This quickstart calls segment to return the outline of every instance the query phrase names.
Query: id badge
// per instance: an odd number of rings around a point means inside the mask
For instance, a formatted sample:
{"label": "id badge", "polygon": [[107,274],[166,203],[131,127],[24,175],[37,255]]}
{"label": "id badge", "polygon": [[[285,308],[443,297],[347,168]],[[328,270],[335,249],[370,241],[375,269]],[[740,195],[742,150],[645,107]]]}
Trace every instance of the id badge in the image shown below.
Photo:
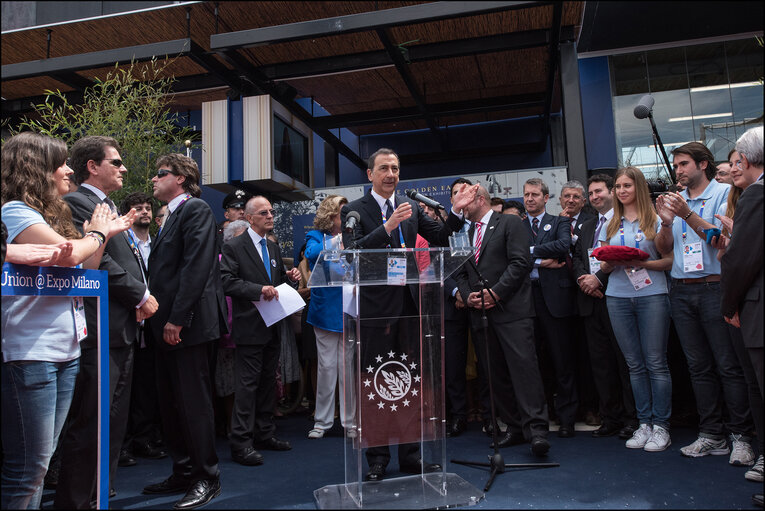
{"label": "id badge", "polygon": [[77,341],[80,342],[87,337],[87,325],[84,310],[84,301],[82,297],[74,297],[72,300],[72,304],[76,330],[77,334]]}
{"label": "id badge", "polygon": [[646,287],[652,284],[648,271],[644,268],[633,268],[625,268],[625,272],[629,280],[633,287],[636,291]]}
{"label": "id badge", "polygon": [[695,242],[693,243],[688,243],[683,245],[683,264],[684,272],[693,272],[702,271],[704,268],[703,261],[702,242]]}
{"label": "id badge", "polygon": [[593,274],[597,273],[600,269],[601,265],[601,261],[594,257],[593,253],[595,249],[589,247],[588,253],[590,269],[590,273]]}
{"label": "id badge", "polygon": [[406,270],[407,262],[406,258],[398,257],[388,257],[387,272],[387,281],[388,285],[395,285],[402,286],[406,284],[406,276],[407,272]]}

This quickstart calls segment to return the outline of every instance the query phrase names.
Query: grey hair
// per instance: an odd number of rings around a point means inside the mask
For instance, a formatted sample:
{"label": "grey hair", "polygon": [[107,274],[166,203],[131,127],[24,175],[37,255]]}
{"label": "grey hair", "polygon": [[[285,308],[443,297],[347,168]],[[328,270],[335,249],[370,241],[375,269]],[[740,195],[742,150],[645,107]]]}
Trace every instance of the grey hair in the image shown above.
{"label": "grey hair", "polygon": [[568,188],[569,189],[575,189],[579,190],[585,198],[587,194],[583,185],[583,184],[576,180],[572,180],[567,182],[562,186],[561,191]]}
{"label": "grey hair", "polygon": [[763,126],[758,126],[748,130],[740,137],[736,143],[735,149],[741,155],[745,155],[750,165],[757,167],[763,167]]}
{"label": "grey hair", "polygon": [[230,240],[241,232],[247,229],[250,225],[244,220],[236,220],[231,222],[224,228],[223,233],[223,241],[224,243]]}
{"label": "grey hair", "polygon": [[529,178],[524,184],[524,192],[525,190],[525,186],[529,185],[532,186],[540,186],[543,195],[549,195],[549,188],[545,182],[540,178]]}

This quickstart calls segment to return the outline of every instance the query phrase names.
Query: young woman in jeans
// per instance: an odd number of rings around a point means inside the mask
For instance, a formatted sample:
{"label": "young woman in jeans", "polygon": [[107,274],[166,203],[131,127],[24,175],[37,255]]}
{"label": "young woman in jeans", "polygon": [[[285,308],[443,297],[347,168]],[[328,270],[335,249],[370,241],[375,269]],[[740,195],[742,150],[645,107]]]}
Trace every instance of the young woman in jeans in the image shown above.
{"label": "young woman in jeans", "polygon": [[641,448],[650,452],[662,451],[670,445],[669,422],[671,412],[672,384],[667,359],[667,349],[670,315],[667,281],[664,271],[669,270],[672,264],[672,253],[663,256],[657,252],[653,240],[661,227],[659,218],[651,202],[648,186],[641,171],[634,167],[626,167],[618,170],[615,176],[614,197],[614,214],[606,229],[602,230],[599,238],[602,245],[620,245],[639,248],[650,255],[649,259],[601,263],[601,269],[610,274],[606,294],[608,311],[616,338],[628,366],[640,426],[626,443],[627,448]]}
{"label": "young woman in jeans", "polygon": [[[72,398],[75,379],[79,369],[79,341],[85,334],[76,325],[85,325],[84,311],[80,309],[81,298],[59,297],[2,296],[2,443],[4,452],[0,505],[1,509],[39,509],[45,475]],[[71,239],[71,253],[57,261],[59,266],[75,266],[81,264],[88,268],[98,268],[105,243],[111,236],[130,228],[136,212],[115,219],[106,205],[97,206],[90,221],[85,223],[86,234],[82,237],[74,226],[69,208],[60,197],[69,191],[70,175],[74,172],[66,165],[67,147],[63,141],[25,131],[4,143],[2,150],[2,218],[8,229],[8,243],[61,244]]]}

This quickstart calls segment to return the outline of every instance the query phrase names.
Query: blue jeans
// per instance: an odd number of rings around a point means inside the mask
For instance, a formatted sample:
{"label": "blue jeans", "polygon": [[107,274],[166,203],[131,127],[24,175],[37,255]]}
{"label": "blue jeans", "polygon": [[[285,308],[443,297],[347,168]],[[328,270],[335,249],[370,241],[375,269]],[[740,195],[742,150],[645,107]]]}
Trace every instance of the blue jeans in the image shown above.
{"label": "blue jeans", "polygon": [[641,424],[658,425],[668,429],[672,402],[672,382],[667,360],[667,350],[670,319],[670,306],[667,294],[630,298],[620,298],[607,296],[607,306],[614,334],[628,366],[638,420]]}
{"label": "blue jeans", "polygon": [[2,363],[2,443],[4,451],[2,470],[2,493],[0,500],[2,509],[39,509],[43,487],[43,480],[71,403],[75,381],[79,368],[79,359],[66,362],[20,361]]}
{"label": "blue jeans", "polygon": [[719,440],[725,438],[726,428],[723,419],[723,399],[729,412],[727,427],[731,433],[750,438],[754,429],[749,407],[747,386],[742,367],[734,349],[727,326],[720,312],[720,282],[689,284],[673,281],[670,295],[672,315],[680,342],[687,361],[700,419],[699,435]]}

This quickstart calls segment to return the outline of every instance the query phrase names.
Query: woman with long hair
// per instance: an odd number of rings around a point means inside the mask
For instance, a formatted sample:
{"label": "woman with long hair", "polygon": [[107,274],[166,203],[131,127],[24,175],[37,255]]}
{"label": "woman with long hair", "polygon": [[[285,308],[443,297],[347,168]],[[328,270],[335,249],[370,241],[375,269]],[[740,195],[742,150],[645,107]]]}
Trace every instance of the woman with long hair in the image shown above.
{"label": "woman with long hair", "polygon": [[[1,508],[6,509],[39,509],[44,478],[72,399],[75,379],[79,369],[80,342],[85,336],[85,322],[82,298],[62,297],[2,296],[2,438],[3,450]],[[67,148],[64,141],[26,131],[13,137],[2,146],[2,219],[8,228],[8,243],[60,244],[69,241],[72,249],[57,261],[60,266],[83,266],[87,268],[98,268],[106,240],[131,226],[136,211],[118,218],[104,205],[98,205],[89,221],[83,225],[85,236],[79,233],[72,222],[72,213],[61,197],[68,192],[72,171],[67,164]]]}
{"label": "woman with long hair", "polygon": [[636,449],[641,448],[650,452],[662,451],[670,445],[669,424],[671,412],[672,384],[667,359],[667,348],[670,318],[668,290],[665,272],[671,268],[673,257],[671,252],[664,257],[655,249],[654,240],[662,224],[651,202],[649,189],[641,171],[634,167],[625,167],[616,171],[614,190],[614,215],[599,239],[602,245],[620,245],[639,248],[651,256],[646,260],[602,262],[601,269],[610,275],[606,291],[608,312],[617,341],[627,363],[640,426],[626,443],[626,447]]}
{"label": "woman with long hair", "polygon": [[[342,427],[351,427],[352,407],[349,411],[342,390],[342,370],[344,366],[342,288],[338,287],[311,288],[310,308],[308,312],[307,323],[313,326],[315,334],[318,360],[314,425],[308,434],[308,438],[315,439],[321,438],[334,425],[335,399],[336,388],[340,389],[340,413]],[[328,195],[319,206],[314,221],[314,230],[307,232],[305,255],[312,272],[320,253],[324,248],[324,236],[333,237],[341,233],[340,213],[342,206],[348,203],[347,198],[337,195]]]}

